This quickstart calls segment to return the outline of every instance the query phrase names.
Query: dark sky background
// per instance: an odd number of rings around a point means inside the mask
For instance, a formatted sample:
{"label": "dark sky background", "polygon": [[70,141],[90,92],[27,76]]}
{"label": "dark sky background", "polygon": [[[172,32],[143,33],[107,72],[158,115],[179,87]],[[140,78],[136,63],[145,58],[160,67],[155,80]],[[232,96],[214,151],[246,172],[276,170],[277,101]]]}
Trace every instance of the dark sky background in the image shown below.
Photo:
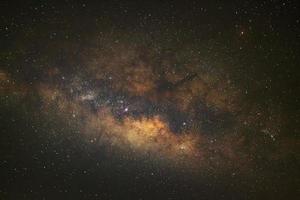
{"label": "dark sky background", "polygon": [[0,114],[0,199],[201,199],[295,199],[300,195],[299,150],[300,29],[300,5],[297,0],[227,1],[80,1],[29,1],[1,1],[0,36]]}

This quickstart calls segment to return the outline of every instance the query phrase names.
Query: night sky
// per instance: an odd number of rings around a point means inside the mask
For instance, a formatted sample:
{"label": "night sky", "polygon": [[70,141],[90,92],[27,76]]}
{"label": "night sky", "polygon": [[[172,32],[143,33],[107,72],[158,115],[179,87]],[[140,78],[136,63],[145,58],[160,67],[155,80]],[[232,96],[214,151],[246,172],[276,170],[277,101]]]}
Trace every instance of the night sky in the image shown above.
{"label": "night sky", "polygon": [[0,193],[0,199],[97,199],[164,200],[223,199],[297,199],[300,195],[300,142],[299,138],[300,102],[300,5],[298,0],[224,1],[217,0],[195,1],[97,1],[74,1],[70,0],[52,1],[24,1],[1,1],[0,45]]}

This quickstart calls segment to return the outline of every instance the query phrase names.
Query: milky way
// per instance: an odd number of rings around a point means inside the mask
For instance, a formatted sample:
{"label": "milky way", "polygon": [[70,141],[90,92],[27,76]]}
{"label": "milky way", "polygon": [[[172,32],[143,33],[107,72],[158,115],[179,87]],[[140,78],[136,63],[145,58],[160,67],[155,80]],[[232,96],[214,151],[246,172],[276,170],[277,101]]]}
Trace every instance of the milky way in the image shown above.
{"label": "milky way", "polygon": [[[32,85],[26,86],[28,91],[35,90],[41,98],[41,108],[45,113],[52,109],[56,109],[68,123],[79,123],[81,133],[92,143],[118,148],[122,154],[132,150],[137,154],[149,154],[153,159],[162,157],[197,171],[208,168],[218,171],[219,167],[223,170],[235,168],[235,170],[242,171],[254,164],[253,155],[257,150],[258,141],[257,137],[246,142],[246,127],[256,123],[261,114],[258,110],[253,113],[245,113],[241,99],[242,94],[231,84],[229,79],[211,71],[196,61],[189,61],[177,67],[176,53],[166,53],[142,44],[138,45],[117,43],[112,45],[109,41],[103,41],[98,44],[103,48],[97,48],[97,42],[92,48],[87,47],[78,52],[62,53],[63,57],[58,60],[57,67],[50,67],[44,71],[40,81]],[[276,121],[270,123],[265,120],[260,122],[260,134],[264,135],[266,142],[273,143],[277,138]],[[61,66],[70,67],[74,61],[81,63],[73,72],[63,72],[60,68]],[[2,78],[4,82],[8,82],[5,89],[14,81],[9,79],[9,74],[3,71]],[[21,86],[16,86],[11,92],[19,90]]]}
{"label": "milky way", "polygon": [[[0,166],[5,181],[0,189],[0,196],[16,199],[71,198],[97,198],[112,199],[127,196],[136,199],[256,199],[273,198],[283,199],[294,196],[298,185],[299,147],[298,129],[297,88],[299,78],[297,74],[299,46],[295,39],[297,34],[299,19],[293,3],[246,3],[191,3],[191,5],[155,3],[144,6],[138,4],[108,3],[91,4],[70,2],[57,5],[47,3],[36,6],[25,4],[15,11],[3,18],[5,35],[1,54],[0,85],[2,132],[1,141],[3,161]],[[15,192],[15,184],[20,184],[21,192]],[[291,14],[286,14],[285,6],[289,6]]]}

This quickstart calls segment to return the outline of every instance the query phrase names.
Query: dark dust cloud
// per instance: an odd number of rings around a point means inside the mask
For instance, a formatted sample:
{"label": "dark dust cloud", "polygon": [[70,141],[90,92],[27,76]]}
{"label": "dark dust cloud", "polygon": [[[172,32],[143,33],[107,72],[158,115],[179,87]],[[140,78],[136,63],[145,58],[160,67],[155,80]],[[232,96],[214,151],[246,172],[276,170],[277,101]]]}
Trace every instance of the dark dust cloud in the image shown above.
{"label": "dark dust cloud", "polygon": [[27,1],[16,3],[9,1],[1,3],[0,105],[1,111],[0,160],[0,199],[209,199],[296,199],[300,194],[299,153],[299,73],[300,27],[299,2],[290,0],[232,1],[142,2],[122,1],[64,1]]}

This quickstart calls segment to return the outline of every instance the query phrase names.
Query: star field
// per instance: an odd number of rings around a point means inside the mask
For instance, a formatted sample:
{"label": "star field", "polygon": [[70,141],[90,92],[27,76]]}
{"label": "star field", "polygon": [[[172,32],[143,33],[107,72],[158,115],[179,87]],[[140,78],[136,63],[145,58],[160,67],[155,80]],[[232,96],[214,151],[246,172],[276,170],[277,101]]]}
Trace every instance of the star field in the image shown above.
{"label": "star field", "polygon": [[0,156],[0,198],[7,199],[295,199],[299,194],[299,56],[299,6],[297,1],[233,1],[229,2],[211,1],[166,2],[74,1],[67,0],[58,2],[36,1],[27,1],[17,5],[12,2],[3,2],[1,14],[0,97],[1,121]]}

